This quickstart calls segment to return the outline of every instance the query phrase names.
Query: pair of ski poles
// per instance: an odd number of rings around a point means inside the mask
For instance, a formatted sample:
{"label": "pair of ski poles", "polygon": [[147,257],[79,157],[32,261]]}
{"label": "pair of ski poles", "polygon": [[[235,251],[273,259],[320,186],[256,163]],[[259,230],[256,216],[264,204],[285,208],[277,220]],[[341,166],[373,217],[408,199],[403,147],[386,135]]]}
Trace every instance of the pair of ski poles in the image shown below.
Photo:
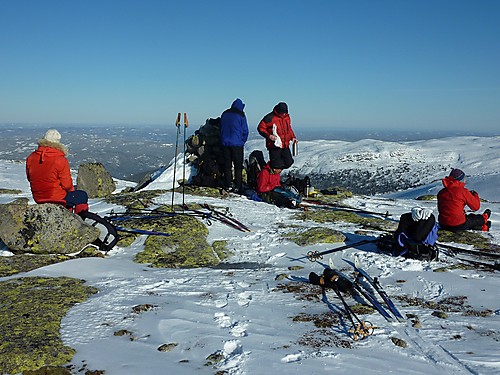
{"label": "pair of ski poles", "polygon": [[[180,133],[181,121],[181,113],[178,113],[176,120],[175,125],[177,129],[176,134],[176,141],[174,161],[173,183],[172,188],[172,195],[171,200],[172,212],[174,207],[174,196],[176,180],[176,169],[178,150],[178,142]],[[183,117],[184,121],[183,144],[183,171],[182,194],[182,207],[186,206],[185,205],[185,198],[184,200],[185,192],[185,178],[186,156],[186,130],[188,126],[188,120],[185,112]]]}

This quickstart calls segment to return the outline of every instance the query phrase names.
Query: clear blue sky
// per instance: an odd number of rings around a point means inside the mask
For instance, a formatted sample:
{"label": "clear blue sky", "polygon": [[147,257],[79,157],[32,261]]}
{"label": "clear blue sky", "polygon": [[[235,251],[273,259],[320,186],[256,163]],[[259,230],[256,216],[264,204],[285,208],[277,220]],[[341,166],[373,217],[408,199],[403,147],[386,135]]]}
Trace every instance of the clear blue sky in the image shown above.
{"label": "clear blue sky", "polygon": [[217,117],[238,96],[245,102],[251,128],[280,101],[288,102],[294,127],[303,130],[311,126],[317,127],[374,129],[391,128],[488,131],[500,133],[500,0],[359,0],[289,1],[91,0],[0,0],[0,123],[54,123],[173,124],[177,112],[187,112],[191,124],[198,126],[210,117]]}

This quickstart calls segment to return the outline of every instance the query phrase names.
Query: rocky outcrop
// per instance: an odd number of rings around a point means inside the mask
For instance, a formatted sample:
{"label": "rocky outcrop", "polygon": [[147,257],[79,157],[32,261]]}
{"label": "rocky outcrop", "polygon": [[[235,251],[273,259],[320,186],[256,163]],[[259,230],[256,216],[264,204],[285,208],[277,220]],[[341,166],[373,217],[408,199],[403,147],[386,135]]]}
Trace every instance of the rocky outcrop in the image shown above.
{"label": "rocky outcrop", "polygon": [[0,205],[0,238],[13,253],[54,254],[69,254],[81,251],[84,247],[97,239],[100,233],[99,229],[85,223],[79,216],[75,215],[61,205],[47,203],[47,204],[28,205],[27,200],[18,200],[11,203]]}
{"label": "rocky outcrop", "polygon": [[77,181],[77,189],[86,191],[90,199],[91,198],[101,198],[108,197],[116,190],[116,185],[111,176],[102,163],[88,163],[79,165]]}

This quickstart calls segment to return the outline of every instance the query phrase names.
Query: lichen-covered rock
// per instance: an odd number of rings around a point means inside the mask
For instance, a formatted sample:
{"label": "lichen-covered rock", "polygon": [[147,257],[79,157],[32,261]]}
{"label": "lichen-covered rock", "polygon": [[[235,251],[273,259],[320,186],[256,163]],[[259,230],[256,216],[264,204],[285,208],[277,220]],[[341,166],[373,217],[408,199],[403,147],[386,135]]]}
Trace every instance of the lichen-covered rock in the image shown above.
{"label": "lichen-covered rock", "polygon": [[86,191],[90,199],[91,198],[102,198],[110,196],[116,190],[116,185],[112,177],[102,163],[88,163],[79,165],[77,181],[77,189]]}
{"label": "lichen-covered rock", "polygon": [[0,238],[10,250],[16,253],[55,254],[68,254],[77,252],[97,239],[100,233],[98,229],[87,224],[78,216],[73,214],[61,205],[53,204],[28,205],[23,201],[18,201],[0,206]]}
{"label": "lichen-covered rock", "polygon": [[178,215],[167,218],[147,220],[147,222],[133,221],[128,221],[126,225],[130,225],[136,228],[141,228],[158,231],[170,234],[170,236],[149,236],[145,242],[144,250],[140,253],[136,255],[135,261],[139,263],[148,263],[155,267],[166,267],[170,268],[187,267],[199,267],[214,266],[220,263],[221,259],[230,255],[225,249],[226,242],[217,242],[211,245],[207,242],[208,228],[198,219],[188,215]]}
{"label": "lichen-covered rock", "polygon": [[359,215],[353,212],[345,211],[341,209],[336,210],[322,209],[314,209],[295,214],[293,218],[301,220],[311,220],[320,223],[330,222],[335,223],[340,221],[347,223],[357,224],[364,228],[374,229],[391,232],[397,229],[397,223],[390,221],[368,216]]}
{"label": "lichen-covered rock", "polygon": [[340,232],[330,228],[319,227],[315,227],[299,232],[294,232],[286,234],[285,237],[291,240],[300,246],[304,246],[316,244],[321,243],[337,243],[346,241],[346,236]]}
{"label": "lichen-covered rock", "polygon": [[63,344],[60,337],[60,323],[62,318],[72,306],[85,300],[91,295],[97,292],[97,289],[83,285],[85,281],[64,277],[55,278],[30,277],[0,281],[0,336],[0,367],[2,373],[15,374],[26,371],[39,369],[46,365],[59,366],[69,363],[76,350]]}
{"label": "lichen-covered rock", "polygon": [[10,276],[22,272],[26,272],[49,265],[69,260],[71,257],[67,255],[42,255],[34,256],[31,254],[19,254],[21,255],[5,256],[0,256],[0,277]]}

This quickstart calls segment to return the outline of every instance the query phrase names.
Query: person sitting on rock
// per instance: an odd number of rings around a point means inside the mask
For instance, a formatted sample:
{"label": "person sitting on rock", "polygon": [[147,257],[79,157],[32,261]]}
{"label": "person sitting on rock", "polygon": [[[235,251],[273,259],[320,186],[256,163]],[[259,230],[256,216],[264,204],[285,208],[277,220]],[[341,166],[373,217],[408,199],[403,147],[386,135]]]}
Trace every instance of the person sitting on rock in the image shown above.
{"label": "person sitting on rock", "polygon": [[67,207],[73,207],[74,213],[79,214],[88,211],[88,196],[86,192],[82,190],[75,190],[71,176],[69,163],[66,157],[68,153],[67,147],[60,143],[61,135],[56,129],[49,129],[43,138],[38,141],[38,148],[27,157],[26,162],[26,175],[30,185],[32,195],[36,203],[59,203],[63,204]]}
{"label": "person sitting on rock", "polygon": [[468,190],[465,186],[466,180],[465,173],[459,169],[452,169],[451,173],[446,177],[442,181],[444,188],[438,192],[437,198],[439,215],[438,218],[440,228],[454,232],[468,230],[476,230],[489,231],[491,224],[489,220],[491,213],[490,209],[486,209],[483,214],[466,214],[464,210],[467,205],[473,211],[478,211],[480,208],[480,199],[477,192]]}
{"label": "person sitting on rock", "polygon": [[411,212],[401,215],[399,223],[397,228],[393,235],[393,237],[396,243],[393,252],[393,256],[403,256],[420,259],[426,259],[430,260],[435,258],[437,254],[433,247],[438,239],[438,229],[435,217],[432,210],[417,206],[411,209]]}

